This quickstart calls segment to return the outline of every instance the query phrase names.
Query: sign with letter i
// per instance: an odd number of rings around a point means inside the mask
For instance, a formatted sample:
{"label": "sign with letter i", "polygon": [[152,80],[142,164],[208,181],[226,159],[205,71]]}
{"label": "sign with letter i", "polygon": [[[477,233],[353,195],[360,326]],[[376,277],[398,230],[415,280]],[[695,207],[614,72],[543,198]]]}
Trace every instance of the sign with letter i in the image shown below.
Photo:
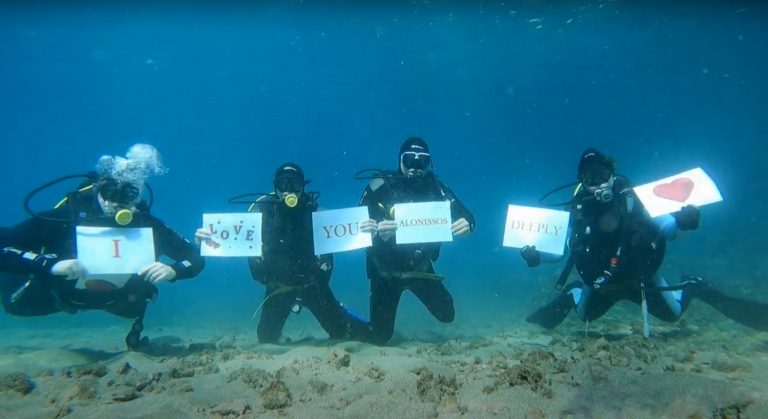
{"label": "sign with letter i", "polygon": [[136,274],[143,268],[155,262],[155,254],[152,228],[120,228],[76,226],[77,258],[84,266],[90,275],[111,274]]}

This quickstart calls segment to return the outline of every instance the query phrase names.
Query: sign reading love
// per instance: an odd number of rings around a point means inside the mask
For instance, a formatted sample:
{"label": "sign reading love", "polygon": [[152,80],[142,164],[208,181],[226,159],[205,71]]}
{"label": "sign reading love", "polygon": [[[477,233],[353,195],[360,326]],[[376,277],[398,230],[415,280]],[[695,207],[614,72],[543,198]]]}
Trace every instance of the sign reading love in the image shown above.
{"label": "sign reading love", "polygon": [[643,204],[650,215],[654,217],[679,211],[684,205],[694,205],[699,206],[721,201],[722,197],[719,190],[711,178],[699,167],[673,176],[633,188],[634,192]]}
{"label": "sign reading love", "polygon": [[675,179],[671,182],[658,184],[653,188],[653,192],[656,196],[682,203],[688,200],[695,186],[694,181],[688,178],[683,177]]}

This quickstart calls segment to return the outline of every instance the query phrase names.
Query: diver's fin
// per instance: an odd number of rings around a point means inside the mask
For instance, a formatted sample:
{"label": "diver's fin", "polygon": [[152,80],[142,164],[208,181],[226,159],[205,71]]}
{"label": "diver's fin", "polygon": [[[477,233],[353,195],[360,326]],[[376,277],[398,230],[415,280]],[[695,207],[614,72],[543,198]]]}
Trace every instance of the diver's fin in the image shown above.
{"label": "diver's fin", "polygon": [[532,314],[526,318],[526,322],[537,324],[547,329],[553,329],[562,322],[570,311],[573,305],[572,300],[564,291],[558,297],[558,298],[538,309]]}
{"label": "diver's fin", "polygon": [[768,331],[768,304],[732,297],[725,294],[709,286],[703,282],[695,295],[700,300],[716,309],[728,318],[734,321],[750,328],[762,331]]}

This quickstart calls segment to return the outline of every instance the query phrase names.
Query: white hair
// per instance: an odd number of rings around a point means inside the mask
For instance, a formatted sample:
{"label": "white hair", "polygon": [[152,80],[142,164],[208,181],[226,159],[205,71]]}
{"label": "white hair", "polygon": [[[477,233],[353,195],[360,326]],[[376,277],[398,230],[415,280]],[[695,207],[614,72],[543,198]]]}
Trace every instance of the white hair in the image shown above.
{"label": "white hair", "polygon": [[131,183],[141,190],[148,177],[154,175],[161,175],[167,172],[161,161],[160,153],[154,146],[147,144],[134,144],[128,151],[125,157],[105,155],[100,157],[96,167],[98,171],[111,177],[121,183]]}

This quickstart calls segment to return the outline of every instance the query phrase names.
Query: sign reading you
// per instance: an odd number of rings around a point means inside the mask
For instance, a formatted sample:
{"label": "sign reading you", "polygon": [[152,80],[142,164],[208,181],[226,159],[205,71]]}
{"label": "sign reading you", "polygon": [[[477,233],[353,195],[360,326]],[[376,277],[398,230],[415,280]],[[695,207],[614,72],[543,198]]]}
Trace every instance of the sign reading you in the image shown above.
{"label": "sign reading you", "polygon": [[313,224],[314,249],[316,255],[353,250],[372,246],[371,233],[360,233],[359,223],[370,218],[367,207],[355,207],[351,208],[313,212]]}

